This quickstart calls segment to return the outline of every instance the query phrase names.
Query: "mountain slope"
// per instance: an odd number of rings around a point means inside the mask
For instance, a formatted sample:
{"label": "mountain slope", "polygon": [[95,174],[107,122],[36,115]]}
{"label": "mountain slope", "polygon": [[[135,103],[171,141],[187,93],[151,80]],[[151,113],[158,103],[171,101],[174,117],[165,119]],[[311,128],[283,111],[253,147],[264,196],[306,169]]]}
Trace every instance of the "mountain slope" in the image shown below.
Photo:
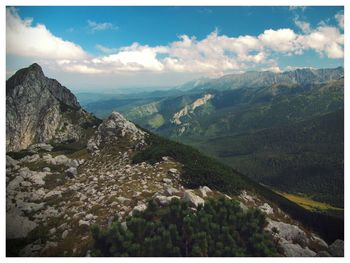
{"label": "mountain slope", "polygon": [[[290,256],[341,255],[343,242],[335,239],[343,239],[343,221],[341,217],[334,217],[321,213],[308,211],[266,188],[252,181],[233,169],[201,153],[193,148],[158,136],[138,127],[117,112],[113,113],[98,126],[80,126],[81,132],[78,142],[68,141],[50,145],[41,141],[19,152],[8,152],[6,159],[6,246],[8,256],[87,256],[91,255],[118,256],[122,255],[139,256],[151,255],[252,256],[285,255]],[[73,121],[78,111],[70,104],[68,96],[62,98],[63,109],[57,113],[60,119],[64,119],[68,109]],[[31,80],[37,84],[42,74],[30,73]],[[205,106],[202,100],[197,102],[194,111]],[[33,90],[40,88],[45,93],[44,86],[32,85]],[[37,109],[32,105],[26,108],[36,114]],[[17,138],[18,145],[22,145],[21,138]],[[34,133],[41,132],[37,125]],[[30,119],[35,124],[37,119]],[[56,101],[49,96],[50,101]],[[43,105],[37,104],[38,109]]]}
{"label": "mountain slope", "polygon": [[6,145],[7,151],[15,151],[27,148],[30,145],[39,142],[52,142],[57,143],[70,140],[78,141],[86,139],[83,131],[84,127],[91,127],[99,123],[97,119],[82,109],[77,101],[76,97],[66,88],[60,85],[56,80],[45,77],[41,68],[38,64],[34,64],[29,67],[18,71],[6,83]]}

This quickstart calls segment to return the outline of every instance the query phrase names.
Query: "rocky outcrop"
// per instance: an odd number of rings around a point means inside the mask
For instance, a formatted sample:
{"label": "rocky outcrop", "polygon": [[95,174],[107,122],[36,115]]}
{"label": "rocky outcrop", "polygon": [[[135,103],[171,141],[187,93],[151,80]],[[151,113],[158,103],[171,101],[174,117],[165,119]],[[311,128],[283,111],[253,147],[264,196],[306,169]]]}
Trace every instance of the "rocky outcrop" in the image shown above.
{"label": "rocky outcrop", "polygon": [[194,194],[193,191],[189,190],[187,190],[184,192],[183,199],[184,201],[189,203],[190,206],[194,208],[196,208],[200,205],[204,205],[204,203],[205,201],[200,197]]}
{"label": "rocky outcrop", "polygon": [[128,146],[135,147],[133,148],[140,149],[145,143],[145,132],[136,127],[133,123],[129,121],[123,116],[117,112],[112,112],[110,116],[100,124],[96,133],[94,137],[93,137],[88,141],[87,148],[90,152],[97,153],[105,146],[121,142],[122,140],[127,141]]}
{"label": "rocky outcrop", "polygon": [[50,141],[59,142],[70,140],[79,140],[84,134],[83,130],[88,126],[92,126],[97,120],[81,108],[75,96],[66,88],[61,85],[56,80],[47,78],[38,64],[34,64],[26,68],[22,69],[16,72],[6,83],[6,151],[16,151],[27,148],[31,144],[46,142]]}

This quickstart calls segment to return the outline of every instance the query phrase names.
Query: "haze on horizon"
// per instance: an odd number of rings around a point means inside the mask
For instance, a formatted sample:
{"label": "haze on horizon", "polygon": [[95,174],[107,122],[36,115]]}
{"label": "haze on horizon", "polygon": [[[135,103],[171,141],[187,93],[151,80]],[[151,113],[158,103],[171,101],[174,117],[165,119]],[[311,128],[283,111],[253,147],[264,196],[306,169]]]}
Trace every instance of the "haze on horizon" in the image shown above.
{"label": "haze on horizon", "polygon": [[202,7],[195,7],[7,7],[6,12],[6,74],[9,78],[14,72],[35,62],[41,65],[47,76],[59,79],[66,86],[76,92],[93,91],[103,91],[131,87],[170,87],[182,84],[187,81],[203,77],[218,77],[226,74],[243,72],[253,70],[267,70],[278,72],[302,67],[327,68],[344,66],[344,18],[343,7]]}

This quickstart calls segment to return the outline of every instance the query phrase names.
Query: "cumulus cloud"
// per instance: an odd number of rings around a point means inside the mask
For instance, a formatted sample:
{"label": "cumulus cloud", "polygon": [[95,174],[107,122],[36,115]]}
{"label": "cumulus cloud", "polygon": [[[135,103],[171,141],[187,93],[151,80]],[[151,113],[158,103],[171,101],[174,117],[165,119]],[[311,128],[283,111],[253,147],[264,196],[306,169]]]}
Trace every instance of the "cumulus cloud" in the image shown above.
{"label": "cumulus cloud", "polygon": [[[276,60],[280,56],[300,55],[307,50],[312,50],[322,56],[334,59],[344,58],[344,35],[340,31],[338,27],[330,26],[324,23],[315,28],[311,28],[310,24],[299,20],[297,16],[294,21],[301,30],[300,34],[289,28],[273,29],[267,29],[258,35],[244,35],[233,37],[222,34],[215,30],[202,39],[198,39],[194,36],[180,35],[177,40],[161,46],[152,46],[136,43],[120,48],[112,48],[101,45],[95,45],[103,54],[98,56],[90,57],[77,45],[54,36],[42,25],[33,26],[31,20],[21,20],[15,11],[7,10],[7,52],[21,56],[45,57],[55,59],[58,66],[65,71],[89,74],[109,74],[133,72],[172,73],[203,73],[218,76],[229,72],[246,70],[256,67],[277,72],[281,71]],[[113,26],[106,23],[90,23],[98,29],[94,30],[104,30]],[[342,25],[340,13],[335,17]]]}
{"label": "cumulus cloud", "polygon": [[99,23],[95,21],[89,20],[87,21],[88,25],[88,26],[91,31],[92,32],[108,30],[117,30],[118,28],[118,27],[109,22],[103,22]]}
{"label": "cumulus cloud", "polygon": [[26,57],[30,57],[50,59],[83,59],[88,56],[84,50],[78,45],[72,42],[63,40],[63,39],[55,36],[42,24],[32,25],[33,20],[29,18],[22,20],[14,8],[6,8],[6,52],[9,54]]}

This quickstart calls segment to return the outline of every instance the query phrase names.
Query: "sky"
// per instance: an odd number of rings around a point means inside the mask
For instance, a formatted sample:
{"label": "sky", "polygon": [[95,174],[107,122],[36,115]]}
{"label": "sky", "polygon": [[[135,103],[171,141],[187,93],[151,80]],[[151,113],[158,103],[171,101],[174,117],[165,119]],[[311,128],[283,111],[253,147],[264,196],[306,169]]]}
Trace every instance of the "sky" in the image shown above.
{"label": "sky", "polygon": [[191,80],[203,77],[219,77],[226,74],[237,73],[253,70],[267,70],[278,72],[306,67],[325,68],[344,66],[344,7],[329,6],[317,7],[210,7],[199,6],[187,7],[48,7],[34,6],[30,7],[6,7],[6,74],[7,78],[14,74],[17,70],[36,62],[41,65],[46,75],[57,80],[75,92],[96,91],[110,91],[122,88],[158,88],[175,86]]}

